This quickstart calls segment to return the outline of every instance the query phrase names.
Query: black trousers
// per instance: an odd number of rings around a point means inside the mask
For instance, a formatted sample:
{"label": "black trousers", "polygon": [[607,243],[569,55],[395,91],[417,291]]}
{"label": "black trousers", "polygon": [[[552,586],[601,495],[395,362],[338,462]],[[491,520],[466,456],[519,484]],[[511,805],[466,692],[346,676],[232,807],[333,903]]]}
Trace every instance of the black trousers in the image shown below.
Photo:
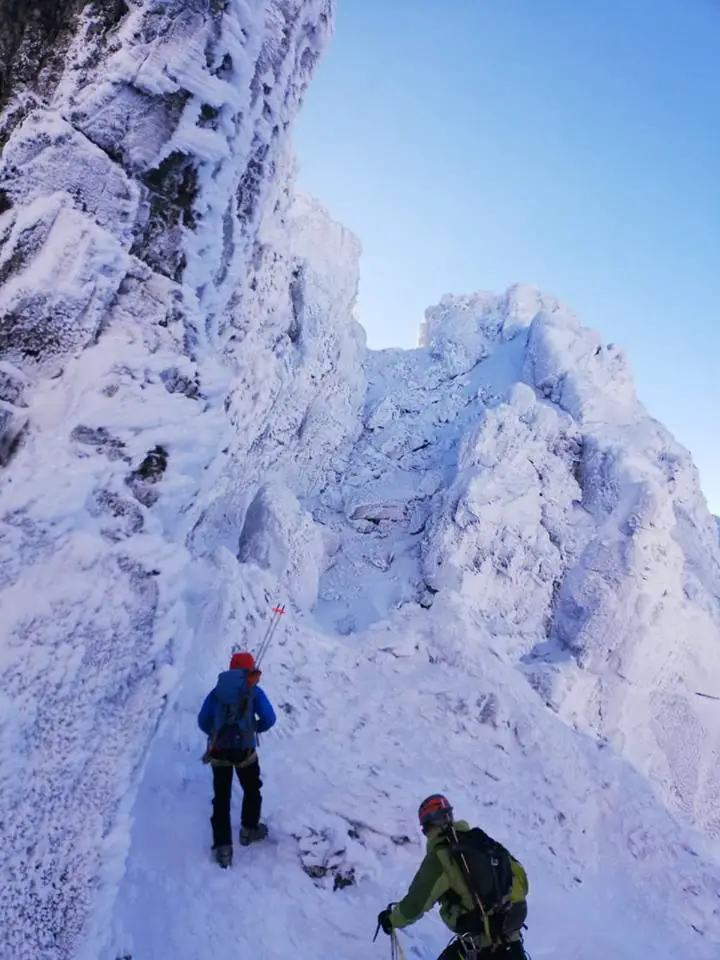
{"label": "black trousers", "polygon": [[[488,948],[481,950],[477,955],[478,960],[528,960],[521,942],[513,942],[497,949],[493,951]],[[465,960],[466,956],[465,948],[460,940],[454,940],[443,952],[437,960]]]}
{"label": "black trousers", "polygon": [[230,811],[233,777],[235,770],[243,792],[241,819],[242,828],[256,829],[260,819],[262,800],[261,792],[262,782],[260,775],[259,762],[257,760],[246,767],[212,766],[214,795],[213,800],[213,813],[211,819],[214,847],[232,845],[232,835]]}

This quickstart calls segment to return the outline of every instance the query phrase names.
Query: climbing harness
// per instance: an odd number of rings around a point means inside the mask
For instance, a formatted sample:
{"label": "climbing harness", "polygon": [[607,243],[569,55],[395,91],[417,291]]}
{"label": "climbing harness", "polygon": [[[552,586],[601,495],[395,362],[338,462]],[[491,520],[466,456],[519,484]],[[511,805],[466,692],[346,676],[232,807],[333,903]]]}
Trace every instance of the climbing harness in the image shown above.
{"label": "climbing harness", "polygon": [[[469,934],[465,934],[457,937],[451,941],[448,947],[455,943],[461,945],[463,952],[463,960],[477,960],[489,950],[492,954],[503,944],[497,944],[483,948],[479,947],[474,936]],[[524,957],[528,960],[532,960],[522,941],[516,943],[522,948]]]}
{"label": "climbing harness", "polygon": [[464,960],[477,960],[480,956],[480,949],[478,948],[475,939],[468,935],[464,935],[456,939],[458,939],[462,946]]}
{"label": "climbing harness", "polygon": [[468,936],[460,936],[449,942],[447,950],[454,945],[458,945],[461,947],[463,960],[477,960],[479,953],[473,941]]}

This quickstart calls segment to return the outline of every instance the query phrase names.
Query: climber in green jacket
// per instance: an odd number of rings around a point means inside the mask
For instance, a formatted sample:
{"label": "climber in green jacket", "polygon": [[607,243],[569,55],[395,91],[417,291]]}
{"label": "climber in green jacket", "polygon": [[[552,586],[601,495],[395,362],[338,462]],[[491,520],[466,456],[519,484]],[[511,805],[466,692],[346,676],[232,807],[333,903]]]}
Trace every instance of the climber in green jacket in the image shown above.
{"label": "climber in green jacket", "polygon": [[479,829],[471,829],[465,821],[454,821],[452,808],[446,797],[436,794],[423,801],[418,810],[420,825],[427,839],[426,855],[404,898],[398,903],[389,906],[378,915],[378,926],[389,936],[396,929],[411,925],[439,902],[441,920],[457,936],[437,960],[526,960],[521,933],[527,913],[526,898],[529,884],[524,869],[502,846]]}

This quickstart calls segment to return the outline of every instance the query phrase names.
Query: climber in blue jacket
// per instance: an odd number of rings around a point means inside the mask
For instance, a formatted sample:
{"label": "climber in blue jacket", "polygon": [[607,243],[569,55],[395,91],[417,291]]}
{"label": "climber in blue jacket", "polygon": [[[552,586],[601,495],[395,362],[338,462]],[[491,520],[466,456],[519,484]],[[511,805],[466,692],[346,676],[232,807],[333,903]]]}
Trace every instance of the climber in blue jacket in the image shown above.
{"label": "climber in blue jacket", "polygon": [[203,760],[212,766],[214,791],[212,816],[213,848],[217,861],[223,867],[231,866],[233,851],[230,809],[233,774],[235,769],[243,791],[240,838],[241,846],[264,839],[268,834],[267,826],[259,821],[262,803],[260,770],[257,751],[257,735],[270,729],[276,723],[276,715],[265,693],[257,684],[260,673],[250,652],[233,654],[228,669],[220,674],[215,688],[206,696],[198,715],[198,725],[208,738],[208,745]]}

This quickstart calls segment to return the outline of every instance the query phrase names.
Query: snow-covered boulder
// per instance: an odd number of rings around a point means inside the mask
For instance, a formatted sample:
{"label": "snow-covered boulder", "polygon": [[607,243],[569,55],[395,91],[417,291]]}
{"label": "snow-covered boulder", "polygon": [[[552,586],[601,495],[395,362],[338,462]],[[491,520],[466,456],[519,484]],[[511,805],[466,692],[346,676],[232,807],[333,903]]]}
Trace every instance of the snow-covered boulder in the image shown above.
{"label": "snow-covered boulder", "polygon": [[575,476],[581,443],[577,428],[568,415],[537,398],[526,384],[517,384],[509,389],[507,402],[480,412],[478,425],[471,427],[461,438],[455,478],[436,505],[433,524],[424,553],[423,569],[427,583],[437,590],[449,585],[466,597],[494,633],[503,637],[511,650],[528,652],[547,628],[548,613],[569,559],[577,548],[575,542],[586,520],[580,507],[581,491]]}
{"label": "snow-covered boulder", "polygon": [[325,566],[326,543],[318,526],[314,524],[310,514],[303,510],[292,492],[280,484],[271,482],[258,490],[248,506],[238,540],[238,559],[243,563],[253,563],[270,572],[281,582],[286,583],[291,598],[303,609],[311,606],[317,595],[319,577]]}

